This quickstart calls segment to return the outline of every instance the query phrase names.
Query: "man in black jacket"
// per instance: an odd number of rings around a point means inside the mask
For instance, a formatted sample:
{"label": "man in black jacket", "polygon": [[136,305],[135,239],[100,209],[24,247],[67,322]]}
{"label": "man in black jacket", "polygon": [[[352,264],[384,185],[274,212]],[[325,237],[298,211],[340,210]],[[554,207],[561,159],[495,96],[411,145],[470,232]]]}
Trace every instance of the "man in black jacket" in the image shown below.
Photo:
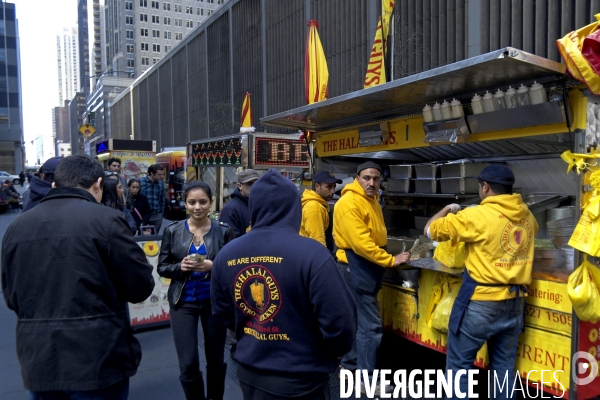
{"label": "man in black jacket", "polygon": [[5,302],[18,316],[16,332],[18,356],[24,385],[30,392],[30,399],[62,398],[127,399],[130,377],[136,373],[141,357],[141,349],[131,330],[125,303],[143,301],[151,294],[154,284],[152,269],[140,247],[134,241],[121,211],[98,204],[102,195],[104,171],[98,162],[86,155],[74,155],[61,160],[55,171],[55,188],[51,189],[38,206],[17,218],[8,228],[2,242],[1,275],[2,289]]}
{"label": "man in black jacket", "polygon": [[250,190],[252,186],[259,178],[258,173],[252,169],[247,169],[241,171],[238,175],[238,180],[237,187],[231,195],[231,200],[222,208],[219,220],[228,224],[234,231],[236,238],[245,234],[250,228],[250,213],[248,207],[248,201],[250,194]]}

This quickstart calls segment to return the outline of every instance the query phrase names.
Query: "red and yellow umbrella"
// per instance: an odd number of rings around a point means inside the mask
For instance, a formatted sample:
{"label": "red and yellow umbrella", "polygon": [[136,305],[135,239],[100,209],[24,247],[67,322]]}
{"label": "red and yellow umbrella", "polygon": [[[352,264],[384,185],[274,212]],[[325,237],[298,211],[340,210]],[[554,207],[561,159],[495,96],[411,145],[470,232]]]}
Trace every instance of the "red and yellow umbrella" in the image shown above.
{"label": "red and yellow umbrella", "polygon": [[246,133],[255,131],[255,129],[252,125],[252,112],[250,100],[250,95],[249,91],[244,93],[244,98],[242,106],[241,117],[241,124],[240,133]]}
{"label": "red and yellow umbrella", "polygon": [[318,24],[316,20],[309,20],[308,24],[309,30],[306,44],[305,61],[305,91],[307,104],[312,104],[327,99],[328,95],[328,79],[329,75],[328,70],[327,63],[324,52],[317,30]]}

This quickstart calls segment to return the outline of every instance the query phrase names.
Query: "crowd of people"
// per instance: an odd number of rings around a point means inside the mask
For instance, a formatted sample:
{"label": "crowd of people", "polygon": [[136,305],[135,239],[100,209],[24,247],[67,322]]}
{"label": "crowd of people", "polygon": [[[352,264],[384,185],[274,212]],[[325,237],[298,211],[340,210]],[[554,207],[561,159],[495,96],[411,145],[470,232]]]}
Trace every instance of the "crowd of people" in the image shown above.
{"label": "crowd of people", "polygon": [[[261,176],[250,168],[239,172],[237,187],[217,222],[208,218],[213,204],[213,188],[197,180],[184,185],[183,197],[188,217],[164,227],[157,268],[159,276],[170,279],[168,294],[171,328],[179,364],[181,386],[187,400],[223,399],[227,366],[223,359],[228,332],[244,400],[329,399],[329,378],[339,368],[372,372],[379,367],[378,355],[383,329],[377,300],[385,269],[409,262],[409,252],[394,255],[386,251],[387,233],[378,194],[382,177],[382,166],[369,161],[358,166],[354,181],[343,188],[330,222],[330,200],[341,181],[329,172],[319,172],[301,198],[295,185],[273,168]],[[24,383],[32,399],[63,398],[127,399],[130,377],[136,373],[142,351],[130,328],[125,303],[146,300],[153,288],[152,268],[134,238],[148,223],[159,232],[164,204],[163,168],[151,164],[146,178],[129,180],[125,188],[118,159],[109,159],[109,172],[90,156],[80,155],[48,160],[33,179],[25,212],[7,229],[2,244],[2,289],[6,305],[17,314],[17,349]],[[467,211],[450,204],[432,218],[423,232],[434,239],[465,241],[469,247],[466,278],[454,308],[448,342],[448,370],[470,368],[477,351],[486,340],[497,340],[490,350],[491,367],[501,371],[513,370],[516,348],[511,340],[522,326],[522,287],[531,281],[531,271],[507,268],[500,274],[490,266],[504,254],[495,235],[503,232],[501,217],[537,229],[537,223],[518,195],[512,194],[513,174],[506,166],[491,165],[478,176],[482,204]],[[199,322],[205,339],[206,377],[201,373],[198,346]],[[524,249],[521,255],[532,257],[531,235],[515,245]],[[486,335],[466,330],[483,323],[498,328]],[[476,308],[490,315],[505,314],[504,323],[483,320]],[[494,221],[493,235],[487,235],[490,220]]]}

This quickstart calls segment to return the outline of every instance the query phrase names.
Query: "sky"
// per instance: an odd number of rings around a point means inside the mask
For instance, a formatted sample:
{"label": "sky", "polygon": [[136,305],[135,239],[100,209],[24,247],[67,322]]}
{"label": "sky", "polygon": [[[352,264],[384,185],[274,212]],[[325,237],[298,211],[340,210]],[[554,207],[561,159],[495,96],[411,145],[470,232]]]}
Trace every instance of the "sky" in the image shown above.
{"label": "sky", "polygon": [[[61,33],[64,27],[77,27],[77,0],[7,0],[6,2],[16,4],[16,16],[19,26],[21,66],[21,73],[24,137],[28,161],[35,160],[34,149],[30,142],[40,135],[52,137],[52,108],[59,106],[58,101],[58,83],[56,61],[56,35]],[[50,142],[49,138],[44,144],[45,153]]]}

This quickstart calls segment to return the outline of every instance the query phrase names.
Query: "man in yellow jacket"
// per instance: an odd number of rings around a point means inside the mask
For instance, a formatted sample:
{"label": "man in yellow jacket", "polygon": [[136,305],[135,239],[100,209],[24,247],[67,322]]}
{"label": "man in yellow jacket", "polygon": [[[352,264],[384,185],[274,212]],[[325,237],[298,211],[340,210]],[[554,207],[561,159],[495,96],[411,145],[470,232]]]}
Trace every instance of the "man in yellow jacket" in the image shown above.
{"label": "man in yellow jacket", "polygon": [[335,192],[336,184],[341,184],[342,180],[336,178],[331,172],[321,171],[315,175],[313,182],[314,184],[314,190],[304,190],[301,201],[302,207],[302,218],[299,235],[317,240],[327,248],[326,233],[329,226],[329,216],[330,208],[327,202],[332,199]]}
{"label": "man in yellow jacket", "polygon": [[381,207],[378,201],[378,194],[381,182],[381,166],[372,162],[367,162],[358,166],[356,179],[344,188],[341,196],[334,208],[333,236],[337,249],[338,268],[344,277],[354,297],[357,306],[358,326],[355,350],[345,355],[341,362],[342,366],[347,369],[355,369],[368,370],[370,375],[377,367],[377,357],[383,331],[377,296],[381,286],[385,267],[394,267],[407,262],[411,255],[407,252],[395,256],[384,250],[387,243],[387,233]]}
{"label": "man in yellow jacket", "polygon": [[[434,240],[443,241],[465,242],[468,253],[463,281],[451,313],[447,345],[447,369],[454,379],[458,370],[472,368],[478,350],[487,342],[490,368],[497,376],[497,381],[492,376],[492,382],[503,382],[507,378],[508,386],[490,388],[493,398],[511,398],[512,386],[515,381],[515,364],[518,334],[523,330],[524,297],[530,284],[534,252],[534,239],[538,231],[538,224],[519,194],[511,194],[515,179],[511,170],[502,164],[493,164],[483,169],[477,178],[479,182],[479,194],[482,200],[479,206],[467,208],[461,211],[458,204],[449,204],[429,220],[424,233]],[[464,394],[467,389],[467,379],[462,375],[459,388]]]}

